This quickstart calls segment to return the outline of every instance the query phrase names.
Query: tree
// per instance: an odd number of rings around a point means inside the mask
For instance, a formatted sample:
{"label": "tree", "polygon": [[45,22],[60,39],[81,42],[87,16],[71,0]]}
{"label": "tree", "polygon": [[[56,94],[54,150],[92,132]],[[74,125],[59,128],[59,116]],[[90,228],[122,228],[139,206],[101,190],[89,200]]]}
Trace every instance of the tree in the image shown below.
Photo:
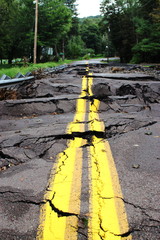
{"label": "tree", "polygon": [[11,63],[13,58],[27,56],[28,58],[30,54],[31,44],[31,32],[33,36],[34,16],[34,8],[33,1],[31,0],[13,0],[9,1],[7,0],[3,0],[0,4],[1,8],[3,9],[2,16],[3,20],[1,24],[0,30],[2,34],[0,39],[1,39],[0,46],[3,47],[3,51],[1,51],[1,58],[5,57],[9,59],[9,63]]}
{"label": "tree", "polygon": [[80,36],[72,36],[72,38],[68,41],[67,48],[67,55],[69,58],[74,59],[78,57],[78,56],[82,56],[84,52],[85,45]]}
{"label": "tree", "polygon": [[12,44],[14,40],[14,35],[12,39],[11,36],[11,27],[13,27],[12,23],[13,21],[11,20],[15,18],[14,17],[15,11],[18,15],[15,5],[15,1],[2,0],[0,4],[1,13],[0,16],[0,23],[1,21],[0,30],[0,43],[1,55],[1,59],[3,56],[7,57],[11,57],[13,51],[12,46]]}
{"label": "tree", "polygon": [[120,57],[122,62],[127,62],[132,59],[133,62],[148,61],[158,61],[160,40],[159,22],[159,18],[157,14],[159,9],[159,0],[115,0],[114,2],[110,0],[104,0],[101,7],[102,12],[104,16],[103,18],[105,23],[106,28],[106,32],[108,32],[109,38],[113,44]]}
{"label": "tree", "polygon": [[158,29],[160,30],[160,13],[159,15],[160,11],[160,0],[156,0],[156,6],[155,6],[150,14],[151,18],[152,16],[152,21],[157,24]]}
{"label": "tree", "polygon": [[101,10],[103,14],[103,23],[104,21],[106,27],[106,31],[108,34],[109,38],[112,43],[122,62],[129,62],[132,57],[132,48],[135,44],[136,43],[136,39],[135,28],[133,18],[136,9],[136,5],[133,0],[118,0],[113,2],[110,0],[104,0],[101,6]]}
{"label": "tree", "polygon": [[94,18],[89,17],[91,18],[87,18],[83,20],[82,21],[80,26],[80,30],[82,38],[87,48],[93,49],[96,55],[102,52],[102,35],[100,31],[99,22],[100,22],[100,18]]}
{"label": "tree", "polygon": [[66,36],[70,29],[71,25],[71,20],[72,14],[70,9],[65,5],[63,0],[44,0],[46,1],[41,1],[41,5],[39,8],[39,31],[38,29],[39,35],[39,46],[53,47],[55,52],[58,58],[58,56],[60,51],[62,51],[63,46],[62,41],[64,44],[64,37]]}
{"label": "tree", "polygon": [[150,15],[157,6],[157,4],[159,0],[158,1],[156,0],[139,0],[140,7],[139,9],[141,16],[143,16],[144,19],[148,19],[151,20],[151,15]]}
{"label": "tree", "polygon": [[7,30],[5,26],[6,26],[7,22],[7,17],[9,14],[9,7],[7,1],[3,0],[0,3],[0,56],[1,60],[4,56],[5,59],[7,53],[6,50],[6,42],[8,41],[4,41],[8,39],[5,39],[7,35]]}
{"label": "tree", "polygon": [[[33,43],[34,35],[35,5],[32,0],[2,0],[0,3],[0,9],[2,10],[0,15],[1,25],[0,32],[1,36],[0,41],[1,58],[6,57],[8,58],[11,64],[13,58],[26,56],[32,58],[33,58]],[[70,29],[72,21],[72,12],[68,5],[66,4],[64,0],[39,0],[39,12],[38,45],[38,54],[39,60],[41,55],[42,47],[54,47],[56,52],[62,51],[65,37],[68,33]]]}
{"label": "tree", "polygon": [[133,48],[133,57],[132,61],[135,62],[143,62],[141,61],[150,62],[159,62],[160,48],[160,18],[158,13],[160,8],[160,2],[159,0],[153,1],[154,0],[148,1],[144,0],[140,0],[140,13],[139,17],[135,18],[136,31],[137,37],[137,42]]}
{"label": "tree", "polygon": [[76,0],[65,0],[65,3],[66,5],[72,12],[73,17],[77,16],[77,10],[76,6],[77,6],[76,4]]}

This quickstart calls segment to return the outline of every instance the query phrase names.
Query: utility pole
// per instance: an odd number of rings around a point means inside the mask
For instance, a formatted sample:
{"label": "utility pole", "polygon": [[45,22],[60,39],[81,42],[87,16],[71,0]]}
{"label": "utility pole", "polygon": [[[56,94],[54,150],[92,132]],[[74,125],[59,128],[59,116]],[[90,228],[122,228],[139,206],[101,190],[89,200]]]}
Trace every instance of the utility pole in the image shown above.
{"label": "utility pole", "polygon": [[38,0],[36,0],[35,16],[35,28],[34,43],[34,64],[36,64],[37,60],[37,38],[38,24]]}

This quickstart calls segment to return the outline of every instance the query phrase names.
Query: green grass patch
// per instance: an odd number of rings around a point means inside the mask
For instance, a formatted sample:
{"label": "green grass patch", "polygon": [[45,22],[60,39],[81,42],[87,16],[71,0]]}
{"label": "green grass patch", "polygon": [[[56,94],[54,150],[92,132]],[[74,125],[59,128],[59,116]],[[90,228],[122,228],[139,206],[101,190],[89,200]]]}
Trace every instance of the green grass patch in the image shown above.
{"label": "green grass patch", "polygon": [[15,66],[7,64],[4,64],[0,65],[0,77],[4,74],[12,78],[13,78],[17,75],[16,74],[20,72],[20,73],[25,74],[28,72],[32,72],[38,69],[42,69],[54,67],[65,64],[68,64],[74,61],[72,60],[63,60],[65,61],[60,60],[59,62],[51,62],[35,64],[29,64],[29,65],[24,67],[24,66],[19,65]]}

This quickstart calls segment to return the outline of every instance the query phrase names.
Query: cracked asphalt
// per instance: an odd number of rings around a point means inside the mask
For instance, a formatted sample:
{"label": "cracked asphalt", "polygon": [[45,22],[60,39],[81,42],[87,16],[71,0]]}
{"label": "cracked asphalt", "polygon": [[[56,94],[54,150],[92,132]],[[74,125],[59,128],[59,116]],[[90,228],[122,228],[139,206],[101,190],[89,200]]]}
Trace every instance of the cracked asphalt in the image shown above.
{"label": "cracked asphalt", "polygon": [[[90,224],[91,180],[89,160],[89,151],[94,142],[94,137],[100,140],[109,142],[117,171],[123,196],[115,195],[114,198],[121,199],[125,208],[129,226],[128,230],[120,234],[113,234],[115,239],[124,239],[143,240],[158,240],[160,233],[160,208],[159,204],[160,158],[160,79],[159,72],[128,65],[105,64],[95,60],[88,63],[84,61],[74,63],[60,73],[40,76],[33,80],[4,90],[11,96],[13,91],[16,92],[16,98],[7,97],[0,101],[0,217],[0,240],[32,240],[36,239],[40,221],[40,211],[46,203],[44,196],[49,189],[49,179],[56,168],[57,158],[68,147],[68,143],[78,139],[82,140],[81,146],[82,152],[77,155],[76,166],[82,165],[80,178],[81,186],[74,177],[75,189],[80,189],[79,200],[79,211],[64,211],[57,205],[53,204],[52,197],[47,200],[51,210],[60,218],[66,218],[69,225],[72,225],[72,217],[76,219],[77,228],[75,228],[76,238],[67,235],[66,239],[76,239],[81,240],[90,239],[105,239],[109,240],[113,239],[107,236],[103,221],[98,224],[102,232],[97,238],[89,232]],[[77,101],[82,98],[89,104],[85,112],[92,112],[89,108],[96,100],[100,103],[96,110],[99,116],[98,122],[96,114],[88,118],[80,119],[80,126],[77,131],[77,124],[69,125],[74,122]],[[92,94],[81,96],[82,76],[88,76],[86,69],[87,65],[93,77]],[[92,127],[97,120],[98,124],[96,129]],[[91,150],[90,155],[100,155]],[[83,160],[79,159],[81,153]],[[103,210],[102,215],[107,215]],[[62,201],[65,207],[66,202]]]}

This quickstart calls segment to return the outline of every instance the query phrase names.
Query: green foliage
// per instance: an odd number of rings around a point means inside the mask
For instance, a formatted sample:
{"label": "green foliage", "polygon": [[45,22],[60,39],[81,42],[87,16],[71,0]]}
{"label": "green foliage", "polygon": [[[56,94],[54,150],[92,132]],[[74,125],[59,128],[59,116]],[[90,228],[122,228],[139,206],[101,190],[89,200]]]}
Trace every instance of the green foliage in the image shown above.
{"label": "green foliage", "polygon": [[160,50],[160,43],[151,41],[150,39],[146,38],[147,39],[142,39],[139,43],[134,46],[132,50],[133,50],[134,54],[131,62],[133,63],[148,62],[159,62]]}
{"label": "green foliage", "polygon": [[151,17],[153,22],[158,24],[157,29],[160,30],[160,0],[156,0],[155,3],[156,1],[156,6],[150,14]]}
{"label": "green foliage", "polygon": [[6,74],[8,76],[12,77],[12,78],[16,76],[16,74],[20,72],[20,73],[25,74],[28,72],[32,72],[38,69],[43,69],[47,68],[54,67],[64,64],[68,64],[73,61],[71,60],[67,60],[63,61],[61,60],[58,62],[49,62],[37,64],[28,64],[30,65],[26,67],[22,66],[19,66],[13,67],[10,65],[0,65],[0,77],[4,74]]}
{"label": "green foliage", "polygon": [[90,17],[91,18],[83,18],[85,19],[81,20],[80,31],[82,39],[84,42],[87,48],[90,48],[94,50],[95,54],[98,54],[102,52],[102,35],[100,31],[99,23],[101,18],[97,17],[98,18],[94,18]]}
{"label": "green foliage", "polygon": [[77,15],[76,0],[65,0],[65,3],[70,10],[71,10],[73,14],[73,17],[74,19]]}
{"label": "green foliage", "polygon": [[[0,23],[1,24],[0,29],[2,30],[3,38],[1,38],[2,41],[1,46],[5,45],[5,52],[6,53],[2,52],[1,58],[8,58],[10,62],[14,58],[19,57],[30,54],[30,50],[31,46],[30,36],[32,36],[32,41],[33,39],[33,34],[31,35],[33,31],[34,21],[34,5],[32,0],[23,0],[19,1],[15,0],[9,1],[3,0],[0,4],[1,7],[7,11],[7,22],[6,20]],[[5,7],[1,5],[4,1],[6,3]]]}
{"label": "green foliage", "polygon": [[89,58],[96,56],[95,55],[94,49],[90,48],[84,48],[83,50],[82,48],[82,53],[81,53],[84,59],[85,55],[86,56]]}
{"label": "green foliage", "polygon": [[81,38],[80,36],[74,36],[68,41],[67,50],[67,56],[72,59],[74,59],[78,57],[78,56],[82,56],[83,55],[83,51],[85,47],[84,43]]}
{"label": "green foliage", "polygon": [[160,19],[157,14],[160,7],[160,0],[136,0],[118,0],[113,2],[112,0],[104,0],[101,6],[102,13],[104,14],[103,21],[102,20],[103,29],[106,28],[106,33],[108,33],[109,39],[113,44],[117,52],[120,57],[122,62],[129,62],[132,58],[132,62],[151,61],[159,61],[159,57],[160,53],[159,49],[160,43],[160,23],[159,25]]}
{"label": "green foliage", "polygon": [[[150,1],[150,5],[149,2],[146,2],[146,5],[144,5],[145,1],[143,0],[144,1],[139,1],[144,4],[142,6],[144,6],[141,10],[142,11],[141,16],[134,19],[135,23],[135,29],[137,36],[137,42],[133,48],[132,47],[133,55],[132,62],[138,63],[141,62],[159,62],[160,50],[160,25],[158,22],[158,18],[155,19],[155,17],[154,13],[156,12],[160,5],[160,0],[158,5],[158,1]],[[146,12],[144,17],[142,13]],[[157,8],[153,8],[156,7],[157,2]]]}
{"label": "green foliage", "polygon": [[154,55],[157,51],[160,51],[160,44],[158,43],[150,42],[150,39],[143,39],[143,40],[133,47],[133,50],[137,51],[141,51],[145,53],[149,53]]}
{"label": "green foliage", "polygon": [[153,11],[157,6],[159,0],[139,0],[140,5],[140,9],[139,10],[142,17],[143,15],[144,20],[145,19],[151,20],[151,14]]}
{"label": "green foliage", "polygon": [[70,29],[71,25],[71,10],[67,7],[64,5],[64,1],[62,0],[46,0],[39,8],[39,39],[41,43],[44,46],[53,46],[67,34]]}
{"label": "green foliage", "polygon": [[[95,55],[102,54],[107,57],[112,56],[116,54],[120,56],[122,62],[128,62],[132,59],[133,62],[148,61],[158,62],[160,53],[159,47],[160,43],[160,0],[102,0],[101,9],[103,16],[98,16],[79,19],[77,18],[76,0],[39,0],[38,36],[38,61],[45,61],[49,59],[59,59],[66,56],[70,58],[84,57],[89,58]],[[0,0],[0,59],[8,59],[10,63],[13,58],[21,58],[25,56],[32,61],[33,57],[34,27],[35,21],[35,5],[33,0]],[[53,48],[53,56],[48,56],[47,48]]]}
{"label": "green foliage", "polygon": [[127,62],[131,60],[132,54],[131,50],[134,45],[136,42],[136,38],[133,20],[132,15],[135,11],[136,6],[135,6],[133,1],[126,1],[124,0],[112,2],[111,0],[105,0],[102,4],[102,8],[101,8],[104,15],[103,22],[106,28],[106,32],[107,32],[109,37],[109,41],[113,43],[113,45],[116,51],[120,57],[122,62]]}
{"label": "green foliage", "polygon": [[[0,21],[0,58],[7,58],[11,61],[13,58],[26,56],[32,59],[33,57],[34,28],[35,14],[35,5],[32,0],[14,0],[10,1],[6,0],[2,0],[0,3]],[[41,54],[42,50],[42,46],[55,47],[59,46],[68,33],[71,27],[72,21],[72,16],[75,15],[74,4],[75,0],[71,0],[66,2],[65,0],[39,0],[39,10],[38,33],[38,59],[40,59]],[[58,51],[62,53],[62,45]]]}

